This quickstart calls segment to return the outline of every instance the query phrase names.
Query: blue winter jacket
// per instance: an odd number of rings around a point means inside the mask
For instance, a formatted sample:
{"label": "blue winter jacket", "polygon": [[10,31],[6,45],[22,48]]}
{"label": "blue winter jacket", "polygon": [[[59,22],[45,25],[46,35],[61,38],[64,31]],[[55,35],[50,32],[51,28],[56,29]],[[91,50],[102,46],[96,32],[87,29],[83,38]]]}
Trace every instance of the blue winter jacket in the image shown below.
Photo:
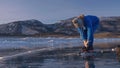
{"label": "blue winter jacket", "polygon": [[85,29],[81,28],[78,28],[78,32],[79,32],[83,40],[87,40],[91,42],[93,42],[94,36],[93,35],[99,24],[99,18],[95,16],[89,15],[88,15],[84,17],[84,22],[83,20]]}

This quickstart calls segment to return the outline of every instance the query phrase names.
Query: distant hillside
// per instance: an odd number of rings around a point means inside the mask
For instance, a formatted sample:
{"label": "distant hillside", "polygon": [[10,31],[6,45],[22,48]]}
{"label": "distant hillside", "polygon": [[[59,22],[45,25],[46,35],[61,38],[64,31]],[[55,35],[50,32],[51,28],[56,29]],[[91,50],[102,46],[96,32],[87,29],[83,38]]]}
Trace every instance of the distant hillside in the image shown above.
{"label": "distant hillside", "polygon": [[[53,24],[44,24],[41,22],[37,20],[31,19],[33,20],[17,21],[6,24],[4,24],[0,25],[0,36],[77,36],[79,35],[73,25],[71,21],[71,20],[75,17],[64,20],[61,20]],[[95,36],[106,36],[104,35],[109,36],[107,35],[112,36],[114,36],[112,35],[119,37],[120,35],[120,17],[101,17],[100,20],[100,26],[96,33],[98,34]]]}
{"label": "distant hillside", "polygon": [[120,17],[101,17],[101,19],[100,17],[101,21],[100,25],[101,23],[100,30],[98,31],[103,32],[112,32],[119,33],[120,31]]}

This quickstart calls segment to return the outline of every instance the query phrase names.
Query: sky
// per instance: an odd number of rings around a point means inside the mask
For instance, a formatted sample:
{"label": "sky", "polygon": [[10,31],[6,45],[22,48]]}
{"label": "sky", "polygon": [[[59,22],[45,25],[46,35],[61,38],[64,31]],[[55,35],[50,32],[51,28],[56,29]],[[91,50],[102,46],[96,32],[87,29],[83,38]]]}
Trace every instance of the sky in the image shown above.
{"label": "sky", "polygon": [[62,20],[76,16],[81,15],[79,14],[91,15],[95,15],[100,17],[103,16],[120,16],[120,0],[0,0],[0,24],[9,23],[9,22],[25,20],[35,19],[40,21],[46,24],[49,24],[54,23],[60,20]]}

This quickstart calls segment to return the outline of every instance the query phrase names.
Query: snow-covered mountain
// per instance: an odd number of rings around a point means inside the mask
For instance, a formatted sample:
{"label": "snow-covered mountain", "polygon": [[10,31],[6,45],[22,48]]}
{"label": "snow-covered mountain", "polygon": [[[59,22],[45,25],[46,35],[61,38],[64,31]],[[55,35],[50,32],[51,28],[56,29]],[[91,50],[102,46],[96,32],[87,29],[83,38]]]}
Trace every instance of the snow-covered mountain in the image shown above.
{"label": "snow-covered mountain", "polygon": [[[71,21],[71,20],[76,17],[72,17],[74,18],[64,19],[66,20],[61,20],[53,24],[43,24],[43,23],[39,21],[34,19],[30,20],[21,21],[17,21],[6,24],[1,24],[0,27],[0,35],[3,36],[3,35],[6,36],[32,36],[30,35],[34,36],[38,35],[37,36],[49,35],[53,34],[51,35],[80,35],[77,32],[77,31],[74,27]],[[97,29],[97,33],[107,32],[120,34],[120,17],[100,17],[100,26],[98,30]]]}

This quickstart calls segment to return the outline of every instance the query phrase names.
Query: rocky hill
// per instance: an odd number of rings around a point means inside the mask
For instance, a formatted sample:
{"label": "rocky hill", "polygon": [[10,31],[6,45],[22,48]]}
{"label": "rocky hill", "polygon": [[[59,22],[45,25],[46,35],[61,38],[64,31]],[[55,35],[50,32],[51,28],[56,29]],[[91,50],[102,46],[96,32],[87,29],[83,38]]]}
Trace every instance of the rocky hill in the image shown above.
{"label": "rocky hill", "polygon": [[[53,24],[44,24],[41,22],[37,20],[31,19],[33,20],[17,21],[6,24],[4,24],[0,25],[0,36],[77,36],[79,35],[71,22],[71,20],[75,17],[64,20],[61,20]],[[103,34],[106,33],[112,35],[120,36],[120,17],[101,17],[100,20],[100,26],[98,30],[97,31],[97,36],[101,35],[105,35]]]}

